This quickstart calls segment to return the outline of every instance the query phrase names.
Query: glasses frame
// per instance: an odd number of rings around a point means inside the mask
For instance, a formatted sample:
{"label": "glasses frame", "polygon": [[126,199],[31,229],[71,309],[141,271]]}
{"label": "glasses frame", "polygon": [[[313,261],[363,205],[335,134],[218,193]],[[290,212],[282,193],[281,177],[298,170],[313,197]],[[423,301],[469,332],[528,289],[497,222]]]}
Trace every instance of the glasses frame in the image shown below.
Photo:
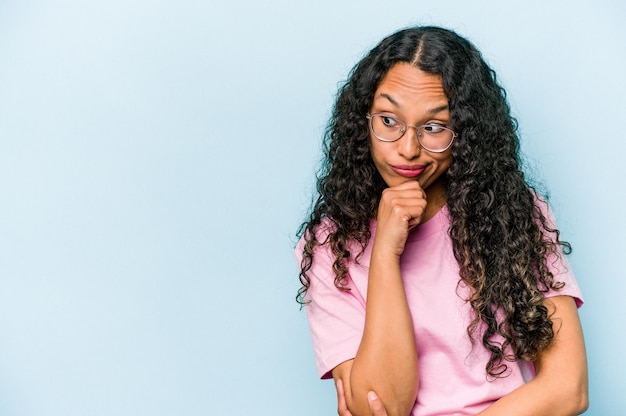
{"label": "glasses frame", "polygon": [[[404,136],[409,127],[415,128],[417,140],[421,147],[427,151],[434,153],[442,153],[449,149],[458,135],[455,131],[445,126],[436,123],[428,123],[421,125],[410,125],[401,119],[394,116],[391,116],[384,113],[367,113],[366,116],[370,131],[378,141],[389,143],[398,141]],[[421,136],[419,129],[432,124],[436,124],[442,128],[451,132],[453,134],[449,144],[445,148],[438,150],[431,149],[423,145],[420,138]],[[404,126],[401,130],[401,134],[396,140],[390,140],[379,137],[374,131],[373,124],[372,125],[374,116],[386,116],[395,120]]]}

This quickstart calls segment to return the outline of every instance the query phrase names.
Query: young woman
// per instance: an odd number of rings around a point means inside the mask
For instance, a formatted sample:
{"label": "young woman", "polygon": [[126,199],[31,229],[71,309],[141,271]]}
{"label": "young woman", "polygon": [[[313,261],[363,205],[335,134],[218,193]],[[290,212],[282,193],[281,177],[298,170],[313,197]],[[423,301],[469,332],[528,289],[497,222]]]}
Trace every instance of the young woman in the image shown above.
{"label": "young woman", "polygon": [[405,415],[577,415],[587,408],[587,372],[584,342],[577,310],[583,300],[564,253],[571,247],[561,240],[549,208],[525,181],[519,158],[519,137],[502,88],[474,45],[455,33],[435,26],[405,29],[386,38],[356,65],[338,96],[325,138],[325,162],[318,178],[318,196],[308,221],[302,226],[296,252],[301,269],[299,299],[306,307],[320,377],[336,379],[340,414],[368,415],[373,391],[385,408],[372,414]]}

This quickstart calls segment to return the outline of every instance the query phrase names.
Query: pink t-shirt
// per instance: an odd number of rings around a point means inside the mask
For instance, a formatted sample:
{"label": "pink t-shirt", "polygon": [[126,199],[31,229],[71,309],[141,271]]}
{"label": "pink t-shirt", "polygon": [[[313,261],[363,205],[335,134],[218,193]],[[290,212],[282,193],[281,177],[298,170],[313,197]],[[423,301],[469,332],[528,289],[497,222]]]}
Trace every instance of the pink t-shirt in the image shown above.
{"label": "pink t-shirt", "polygon": [[[453,255],[451,240],[448,233],[450,222],[446,206],[437,215],[411,231],[401,258],[401,271],[408,303],[411,311],[418,355],[420,382],[417,400],[411,415],[474,415],[530,379],[534,376],[534,366],[527,362],[505,362],[511,371],[507,377],[494,380],[487,378],[485,366],[490,356],[479,340],[472,349],[466,330],[472,316],[471,306],[466,301],[468,289],[459,284],[459,266]],[[334,258],[327,245],[317,248],[309,274],[311,282],[306,299],[310,301],[306,308],[319,376],[330,379],[332,369],[341,363],[355,357],[361,340],[364,324],[369,265],[376,224],[373,220],[371,226],[372,238],[358,264],[354,261],[349,264],[349,291],[340,291],[335,287],[332,266]],[[559,292],[550,292],[545,296],[568,295],[574,297],[578,307],[582,305],[582,297],[570,267],[564,255],[548,261],[557,280],[565,283],[565,287]],[[296,255],[300,264],[304,242],[302,239],[296,248]],[[329,231],[322,226],[319,232],[322,239]],[[552,221],[552,214],[548,211],[548,218]]]}

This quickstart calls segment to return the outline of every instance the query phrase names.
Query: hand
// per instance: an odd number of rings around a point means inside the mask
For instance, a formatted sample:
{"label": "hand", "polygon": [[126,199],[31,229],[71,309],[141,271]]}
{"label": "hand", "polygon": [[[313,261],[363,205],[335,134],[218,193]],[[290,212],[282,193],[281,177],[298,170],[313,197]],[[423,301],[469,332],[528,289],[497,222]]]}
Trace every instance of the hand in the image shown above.
{"label": "hand", "polygon": [[384,190],[382,194],[378,209],[377,218],[377,229],[375,239],[375,243],[379,243],[393,254],[399,256],[402,254],[410,230],[421,222],[427,205],[426,194],[417,181],[409,181],[397,186],[391,187]]}
{"label": "hand", "polygon": [[[368,402],[371,416],[388,416],[384,406],[382,402],[373,391],[368,393]],[[337,379],[336,384],[338,404],[338,416],[353,416],[351,412],[348,410],[343,387],[342,379]]]}

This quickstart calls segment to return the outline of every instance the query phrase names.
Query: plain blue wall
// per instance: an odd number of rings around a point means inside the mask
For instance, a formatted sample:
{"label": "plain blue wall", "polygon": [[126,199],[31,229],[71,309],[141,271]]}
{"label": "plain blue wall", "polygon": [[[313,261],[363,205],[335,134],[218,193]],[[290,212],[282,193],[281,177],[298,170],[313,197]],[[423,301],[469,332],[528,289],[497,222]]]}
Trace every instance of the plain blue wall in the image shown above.
{"label": "plain blue wall", "polygon": [[158,0],[58,1],[0,0],[0,416],[123,415],[335,415],[333,383],[317,380],[305,316],[294,301],[298,273],[292,251],[295,232],[309,205],[322,132],[338,85],[355,62],[383,36],[412,23],[448,25],[475,41],[506,86],[535,174],[551,192],[551,200],[564,236],[574,244],[573,264],[587,302],[581,311],[588,347],[592,407],[588,415],[619,415],[626,411],[623,389],[625,329],[622,294],[626,288],[624,267],[617,268],[624,251],[624,159],[626,4],[621,1],[525,1],[516,6],[499,1],[309,1],[230,1]]}

